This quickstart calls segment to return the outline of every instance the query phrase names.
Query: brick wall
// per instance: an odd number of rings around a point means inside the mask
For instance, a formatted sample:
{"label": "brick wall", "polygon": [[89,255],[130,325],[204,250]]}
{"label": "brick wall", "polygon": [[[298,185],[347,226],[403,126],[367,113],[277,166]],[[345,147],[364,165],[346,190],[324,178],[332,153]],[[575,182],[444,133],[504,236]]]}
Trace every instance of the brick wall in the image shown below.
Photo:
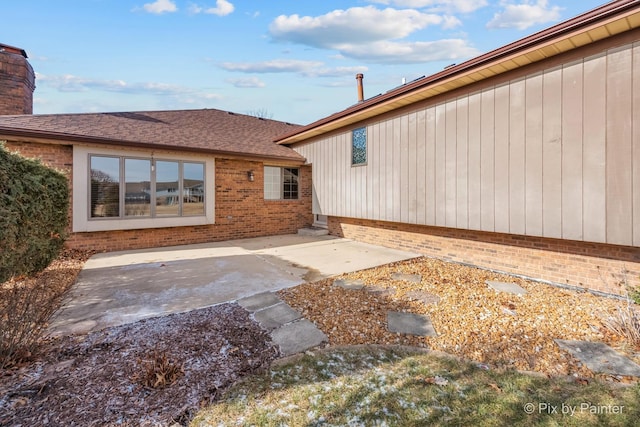
{"label": "brick wall", "polygon": [[35,73],[25,57],[19,54],[7,51],[3,52],[0,51],[0,115],[32,114],[33,102],[33,92],[35,88]]}
{"label": "brick wall", "polygon": [[640,286],[640,248],[504,234],[386,222],[336,217],[330,217],[328,221],[330,234],[359,241],[412,251],[444,260],[458,262],[563,285],[567,285],[612,294],[624,294],[624,287],[619,284],[625,280],[631,285]]}
{"label": "brick wall", "polygon": [[[309,166],[300,167],[299,200],[264,200],[263,189],[263,163],[255,161],[216,159],[215,174],[215,224],[210,225],[81,233],[72,233],[66,243],[67,247],[100,251],[110,251],[208,242],[242,238],[295,233],[300,228],[310,225],[313,221],[311,202],[311,170]],[[72,183],[72,147],[52,144],[22,143],[7,142],[6,147],[27,157],[40,158],[44,163],[65,171]],[[247,176],[248,170],[253,170],[255,175],[254,182],[249,182]]]}

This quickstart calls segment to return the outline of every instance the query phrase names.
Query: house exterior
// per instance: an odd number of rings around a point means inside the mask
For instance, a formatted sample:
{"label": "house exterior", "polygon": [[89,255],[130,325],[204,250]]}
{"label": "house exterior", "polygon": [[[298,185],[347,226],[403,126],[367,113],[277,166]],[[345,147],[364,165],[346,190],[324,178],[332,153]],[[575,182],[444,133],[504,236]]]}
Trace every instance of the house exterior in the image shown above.
{"label": "house exterior", "polygon": [[622,295],[625,283],[640,286],[640,12],[640,0],[617,0],[509,45],[365,100],[359,86],[359,103],[304,127],[214,109],[83,114],[30,115],[34,76],[23,50],[0,44],[0,90],[8,95],[0,97],[0,139],[6,147],[66,172],[72,191],[70,247],[105,251],[142,248],[291,233],[312,223],[328,228],[332,235],[419,252],[426,255],[562,285]]}
{"label": "house exterior", "polygon": [[106,251],[209,242],[221,240],[292,233],[311,224],[311,170],[302,157],[292,149],[274,144],[274,138],[297,127],[291,124],[218,110],[201,110],[39,115],[0,115],[0,139],[8,149],[30,157],[40,158],[44,163],[63,171],[69,178],[71,186],[71,232],[66,244],[70,247]]}
{"label": "house exterior", "polygon": [[640,27],[640,1],[614,1],[568,21],[428,77],[408,83],[279,137],[278,143],[292,147],[313,166],[313,213],[317,222],[326,223],[331,234],[418,252],[434,257],[566,285],[619,294],[624,292],[623,282],[640,285]]}

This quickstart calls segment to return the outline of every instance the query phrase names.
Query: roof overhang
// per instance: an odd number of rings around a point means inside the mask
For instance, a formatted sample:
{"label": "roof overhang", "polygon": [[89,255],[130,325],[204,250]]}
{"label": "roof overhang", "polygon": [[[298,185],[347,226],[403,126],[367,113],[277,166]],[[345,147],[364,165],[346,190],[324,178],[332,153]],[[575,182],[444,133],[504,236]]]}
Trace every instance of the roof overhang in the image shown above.
{"label": "roof overhang", "polygon": [[640,0],[617,0],[609,3],[552,27],[432,75],[409,83],[310,124],[278,138],[276,142],[287,145],[300,142],[385,113],[492,77],[572,50],[621,33],[640,27]]}
{"label": "roof overhang", "polygon": [[29,129],[23,129],[11,128],[0,126],[0,142],[6,140],[24,142],[34,142],[64,144],[88,144],[109,145],[113,146],[121,145],[130,148],[139,148],[169,151],[177,151],[206,154],[231,159],[240,159],[258,161],[268,161],[281,163],[298,165],[304,164],[306,160],[301,155],[299,160],[291,157],[274,156],[259,154],[245,153],[194,147],[185,147],[169,146],[161,144],[152,144],[134,141],[129,141],[117,140],[106,138],[84,136],[48,131],[40,131]]}

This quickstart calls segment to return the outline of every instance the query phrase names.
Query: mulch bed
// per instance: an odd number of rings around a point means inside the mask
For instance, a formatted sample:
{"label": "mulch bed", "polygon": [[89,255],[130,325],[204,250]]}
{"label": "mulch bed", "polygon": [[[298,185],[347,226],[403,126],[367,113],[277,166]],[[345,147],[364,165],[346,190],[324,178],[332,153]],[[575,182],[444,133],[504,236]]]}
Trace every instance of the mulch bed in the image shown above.
{"label": "mulch bed", "polygon": [[[185,424],[200,407],[214,401],[219,392],[243,376],[269,366],[278,354],[269,337],[249,316],[247,312],[236,304],[223,304],[213,307],[141,321],[133,324],[110,328],[84,336],[62,338],[49,341],[41,353],[41,359],[20,368],[0,372],[0,426],[24,426],[47,425],[54,426],[91,426],[118,425],[145,426]],[[155,376],[151,365],[162,358],[178,372],[174,382],[164,387],[153,388],[144,378]]]}

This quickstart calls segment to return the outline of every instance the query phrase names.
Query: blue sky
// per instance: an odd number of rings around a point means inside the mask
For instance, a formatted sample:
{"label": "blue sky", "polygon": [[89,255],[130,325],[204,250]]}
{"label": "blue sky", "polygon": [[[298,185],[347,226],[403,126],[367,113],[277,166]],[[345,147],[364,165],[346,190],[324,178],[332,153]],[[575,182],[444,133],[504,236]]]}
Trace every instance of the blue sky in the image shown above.
{"label": "blue sky", "polygon": [[232,0],[4,0],[2,6],[0,42],[26,50],[37,76],[34,103],[34,114],[215,108],[239,113],[260,114],[279,120],[306,124],[348,107],[357,101],[355,73],[364,73],[365,98],[371,97],[418,77],[432,74],[453,63],[459,63],[589,10],[604,2],[600,0],[353,0],[346,1],[276,0],[246,1]]}

